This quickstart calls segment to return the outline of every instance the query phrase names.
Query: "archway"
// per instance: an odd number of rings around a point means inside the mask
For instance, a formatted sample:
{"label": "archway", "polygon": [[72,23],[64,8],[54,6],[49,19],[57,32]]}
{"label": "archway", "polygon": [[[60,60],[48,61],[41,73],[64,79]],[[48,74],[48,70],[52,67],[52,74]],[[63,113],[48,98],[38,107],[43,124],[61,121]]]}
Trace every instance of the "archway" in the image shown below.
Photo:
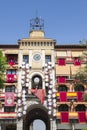
{"label": "archway", "polygon": [[67,104],[61,104],[58,108],[58,110],[59,112],[64,111],[69,111],[69,108]]}
{"label": "archway", "polygon": [[32,89],[38,88],[36,89],[42,89],[42,77],[39,75],[34,75],[32,78]]}
{"label": "archway", "polygon": [[86,106],[83,104],[79,104],[75,107],[75,111],[86,111]]}
{"label": "archway", "polygon": [[85,89],[83,85],[81,84],[77,84],[75,87],[75,91],[84,91]]}
{"label": "archway", "polygon": [[32,124],[34,120],[38,119],[42,120],[45,124],[46,126],[46,130],[50,130],[50,120],[47,109],[43,106],[40,104],[33,104],[35,105],[30,105],[32,106],[28,107],[26,116],[25,117],[23,121],[23,130],[30,130],[31,122]]}
{"label": "archway", "polygon": [[58,90],[59,92],[63,91],[67,92],[67,90],[68,90],[66,85],[61,85],[63,84],[59,85]]}

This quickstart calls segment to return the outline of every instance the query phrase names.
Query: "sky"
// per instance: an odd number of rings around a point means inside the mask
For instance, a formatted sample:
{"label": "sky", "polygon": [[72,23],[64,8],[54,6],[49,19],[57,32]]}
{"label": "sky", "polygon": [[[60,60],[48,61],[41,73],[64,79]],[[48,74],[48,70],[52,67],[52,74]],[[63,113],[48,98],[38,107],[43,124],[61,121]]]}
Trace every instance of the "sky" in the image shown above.
{"label": "sky", "polygon": [[27,38],[29,37],[30,25],[30,19],[35,18],[36,16],[40,17],[44,19],[44,25],[45,37],[55,39],[57,42],[57,44],[77,44],[82,40],[86,40],[87,38],[87,0],[0,0],[0,44],[17,44],[18,39]]}

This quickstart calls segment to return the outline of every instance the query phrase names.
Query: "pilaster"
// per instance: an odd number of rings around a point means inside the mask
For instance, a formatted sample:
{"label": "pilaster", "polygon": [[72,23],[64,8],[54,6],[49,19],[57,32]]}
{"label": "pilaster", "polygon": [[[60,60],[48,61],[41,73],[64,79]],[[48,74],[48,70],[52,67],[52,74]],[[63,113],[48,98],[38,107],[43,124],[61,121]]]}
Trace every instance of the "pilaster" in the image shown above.
{"label": "pilaster", "polygon": [[32,50],[29,50],[29,66],[32,67]]}
{"label": "pilaster", "polygon": [[23,130],[23,124],[22,120],[21,120],[17,122],[17,130]]}

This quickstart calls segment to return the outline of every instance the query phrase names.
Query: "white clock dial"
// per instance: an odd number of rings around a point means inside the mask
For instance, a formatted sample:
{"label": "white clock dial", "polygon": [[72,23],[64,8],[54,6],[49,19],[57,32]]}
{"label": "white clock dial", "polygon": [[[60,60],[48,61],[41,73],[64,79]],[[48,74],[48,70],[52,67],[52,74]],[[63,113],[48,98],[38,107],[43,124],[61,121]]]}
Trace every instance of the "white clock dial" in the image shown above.
{"label": "white clock dial", "polygon": [[35,61],[39,61],[41,58],[40,54],[34,54],[33,58]]}
{"label": "white clock dial", "polygon": [[35,77],[34,80],[35,83],[39,83],[40,79],[37,77]]}

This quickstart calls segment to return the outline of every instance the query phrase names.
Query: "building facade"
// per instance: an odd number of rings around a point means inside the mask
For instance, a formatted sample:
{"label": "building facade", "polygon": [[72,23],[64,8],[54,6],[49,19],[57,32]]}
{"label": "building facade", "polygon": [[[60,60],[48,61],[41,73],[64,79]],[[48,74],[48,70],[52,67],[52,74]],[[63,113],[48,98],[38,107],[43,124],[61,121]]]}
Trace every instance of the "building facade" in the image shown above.
{"label": "building facade", "polygon": [[85,66],[86,62],[86,57],[83,59],[79,59],[87,50],[86,46],[79,45],[58,45],[55,39],[45,38],[45,33],[43,28],[44,26],[43,20],[37,17],[31,20],[30,25],[30,34],[29,38],[19,39],[18,44],[12,45],[0,45],[0,49],[4,55],[7,59],[7,67],[6,67],[4,88],[0,90],[0,130],[33,130],[33,121],[37,119],[42,120],[45,124],[47,130],[82,130],[83,128],[87,128],[87,105],[86,101],[83,101],[83,94],[86,93],[87,86],[82,84],[78,80],[77,84],[73,76],[76,72]]}

